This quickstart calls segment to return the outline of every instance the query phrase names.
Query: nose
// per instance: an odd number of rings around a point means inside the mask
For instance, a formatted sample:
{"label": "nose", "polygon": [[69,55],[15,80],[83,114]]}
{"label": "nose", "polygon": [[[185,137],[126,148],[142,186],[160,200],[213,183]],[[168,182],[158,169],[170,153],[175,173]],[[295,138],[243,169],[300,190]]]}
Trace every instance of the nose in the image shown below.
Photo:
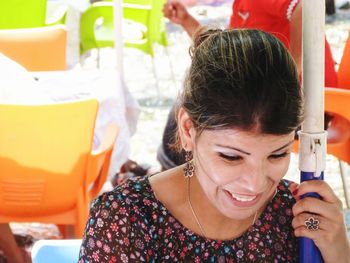
{"label": "nose", "polygon": [[249,165],[242,174],[240,178],[241,183],[244,188],[252,193],[258,193],[264,190],[265,189],[268,182],[268,178],[267,171],[266,163],[262,161],[263,162],[256,162]]}

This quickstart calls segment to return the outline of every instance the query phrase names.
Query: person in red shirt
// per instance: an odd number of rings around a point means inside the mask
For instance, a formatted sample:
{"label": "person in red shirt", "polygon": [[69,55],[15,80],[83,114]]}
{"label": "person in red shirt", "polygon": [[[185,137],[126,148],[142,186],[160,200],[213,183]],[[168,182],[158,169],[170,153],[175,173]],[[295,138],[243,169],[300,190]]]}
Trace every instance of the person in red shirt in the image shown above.
{"label": "person in red shirt", "polygon": [[[257,29],[274,34],[277,37],[288,47],[297,65],[298,71],[301,72],[301,22],[302,18],[301,5],[301,0],[233,0],[232,13],[229,25],[230,28],[244,28]],[[188,12],[183,4],[177,0],[169,0],[164,6],[163,11],[165,16],[172,22],[181,25],[191,37],[201,24],[192,16]],[[329,44],[326,39],[325,44],[325,86],[330,87],[337,87],[337,76],[334,67],[334,62]]]}

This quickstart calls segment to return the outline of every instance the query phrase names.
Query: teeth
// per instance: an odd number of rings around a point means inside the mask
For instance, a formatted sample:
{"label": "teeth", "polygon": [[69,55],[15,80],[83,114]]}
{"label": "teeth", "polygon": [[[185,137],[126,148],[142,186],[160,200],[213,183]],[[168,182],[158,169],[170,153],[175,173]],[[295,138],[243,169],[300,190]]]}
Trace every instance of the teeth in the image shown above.
{"label": "teeth", "polygon": [[232,193],[231,192],[232,197],[238,200],[239,201],[244,202],[248,202],[253,200],[257,197],[256,196],[246,197],[248,196],[242,197],[244,196],[238,196]]}

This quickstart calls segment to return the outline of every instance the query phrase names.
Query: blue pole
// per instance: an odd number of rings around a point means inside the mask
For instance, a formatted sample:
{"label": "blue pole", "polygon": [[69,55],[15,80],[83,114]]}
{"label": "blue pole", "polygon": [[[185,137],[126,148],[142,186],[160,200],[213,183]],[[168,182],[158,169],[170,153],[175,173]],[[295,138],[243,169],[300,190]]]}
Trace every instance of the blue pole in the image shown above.
{"label": "blue pole", "polygon": [[[311,239],[303,237],[299,238],[299,248],[300,246],[299,255],[300,259],[299,262],[302,263],[322,263],[323,261],[322,257],[319,250]],[[315,177],[313,172],[301,172],[301,182],[311,180],[324,180],[324,172],[321,173],[321,176],[317,177]],[[304,195],[303,194],[302,198],[307,197],[321,198],[318,194],[314,193],[309,193]]]}

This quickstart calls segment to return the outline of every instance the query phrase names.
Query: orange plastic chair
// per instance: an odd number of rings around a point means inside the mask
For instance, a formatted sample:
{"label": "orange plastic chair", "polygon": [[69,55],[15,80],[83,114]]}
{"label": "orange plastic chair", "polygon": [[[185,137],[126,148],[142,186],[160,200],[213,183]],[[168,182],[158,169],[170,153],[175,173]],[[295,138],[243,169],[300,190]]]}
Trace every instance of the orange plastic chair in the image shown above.
{"label": "orange plastic chair", "polygon": [[30,71],[39,71],[62,70],[66,70],[66,57],[67,35],[66,27],[63,25],[55,25],[37,28],[15,29],[6,29],[0,30],[0,52],[23,66]]}
{"label": "orange plastic chair", "polygon": [[[349,109],[350,101],[350,90],[337,88],[325,88],[325,111],[333,116],[328,126],[327,130],[328,134],[327,141],[327,153],[333,155],[339,160],[340,164],[340,170],[342,178],[344,191],[346,199],[347,206],[349,207],[350,201],[350,194],[346,186],[346,181],[343,172],[342,168],[341,161],[343,161],[350,165],[350,107]],[[298,152],[298,144],[297,140],[293,145],[293,152]]]}
{"label": "orange plastic chair", "polygon": [[338,86],[341,88],[350,90],[350,32],[344,48],[342,57],[337,74],[338,78]]}
{"label": "orange plastic chair", "polygon": [[87,218],[90,201],[99,193],[106,179],[112,151],[118,132],[117,125],[111,124],[107,129],[101,144],[97,150],[92,150],[92,145],[95,121],[99,102],[93,99],[86,100],[48,105],[0,105],[0,121],[1,125],[0,134],[0,223],[9,222],[31,222],[52,223],[60,225],[73,225],[75,237],[82,237]]}

